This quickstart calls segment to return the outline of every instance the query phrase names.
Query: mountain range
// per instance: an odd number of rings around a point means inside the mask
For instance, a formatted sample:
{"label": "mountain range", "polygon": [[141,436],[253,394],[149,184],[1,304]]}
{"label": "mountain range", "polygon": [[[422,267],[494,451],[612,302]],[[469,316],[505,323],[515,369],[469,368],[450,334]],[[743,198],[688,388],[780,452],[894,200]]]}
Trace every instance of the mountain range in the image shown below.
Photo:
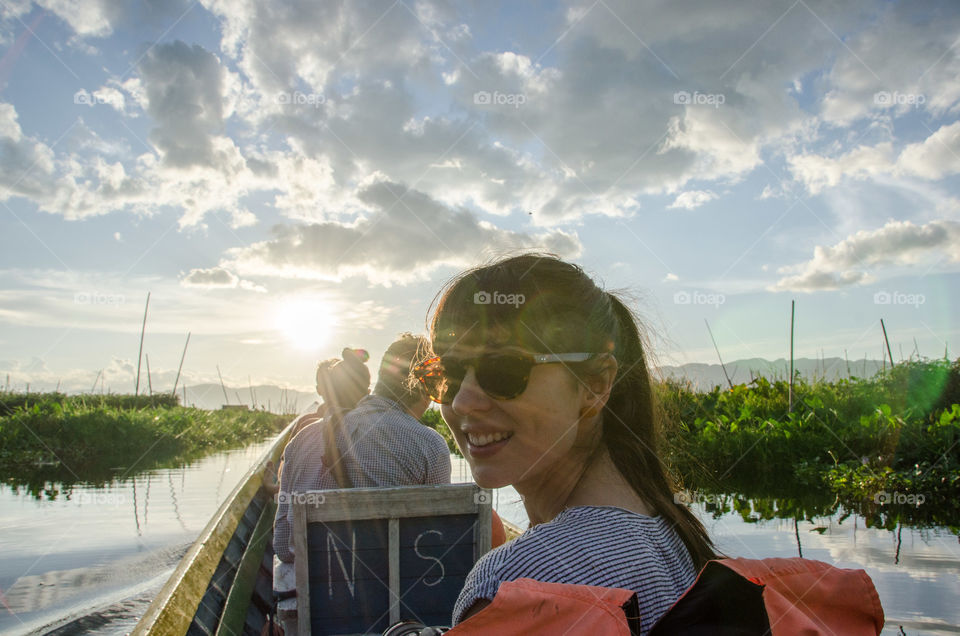
{"label": "mountain range", "polygon": [[[186,387],[186,404],[209,410],[220,409],[224,404],[239,405],[281,413],[301,413],[314,408],[319,400],[315,393],[264,385],[249,387],[222,387],[217,384],[201,384]],[[720,364],[690,363],[678,366],[665,365],[658,368],[660,377],[689,381],[693,389],[699,391],[709,391],[715,386],[727,386],[727,374],[733,384],[748,383],[760,375],[770,380],[786,380],[789,376],[789,361],[783,358],[772,361],[759,358],[750,358],[725,363],[726,374]],[[883,361],[865,359],[846,361],[842,358],[827,358],[819,359],[801,358],[794,361],[794,366],[799,375],[809,381],[824,379],[830,381],[851,377],[869,378],[884,367]],[[224,401],[224,389],[227,397]]]}

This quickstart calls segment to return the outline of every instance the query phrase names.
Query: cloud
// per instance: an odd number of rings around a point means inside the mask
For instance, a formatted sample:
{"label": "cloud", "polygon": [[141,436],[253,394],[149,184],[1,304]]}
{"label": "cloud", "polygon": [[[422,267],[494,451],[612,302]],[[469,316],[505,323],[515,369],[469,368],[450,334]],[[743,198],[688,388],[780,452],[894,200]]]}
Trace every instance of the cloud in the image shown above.
{"label": "cloud", "polygon": [[678,195],[673,203],[668,207],[672,209],[677,208],[682,208],[690,210],[697,208],[710,201],[717,198],[716,192],[708,191],[687,191]]}
{"label": "cloud", "polygon": [[813,258],[807,262],[779,268],[778,273],[787,274],[770,287],[770,291],[805,291],[832,290],[872,281],[873,277],[866,270],[886,266],[909,266],[945,257],[951,262],[960,262],[960,223],[950,220],[937,220],[919,226],[907,221],[891,221],[878,230],[860,231],[831,247],[815,246]]}
{"label": "cloud", "polygon": [[351,276],[362,276],[374,283],[386,285],[426,279],[430,273],[442,266],[463,267],[475,261],[479,253],[528,247],[539,247],[563,256],[574,257],[581,253],[581,245],[577,235],[559,231],[531,235],[499,229],[463,209],[451,209],[425,194],[396,183],[380,181],[366,185],[357,196],[372,212],[349,225],[332,222],[303,225],[281,225],[273,228],[274,238],[245,247],[228,250],[221,266],[248,275],[325,280],[338,280]]}
{"label": "cloud", "polygon": [[236,172],[242,165],[242,159],[231,139],[214,134],[224,125],[223,93],[225,82],[225,72],[216,56],[198,45],[190,46],[180,40],[167,44],[159,44],[151,48],[139,66],[147,102],[146,110],[159,125],[151,133],[151,140],[159,150],[166,166],[177,168],[197,166],[211,167],[223,172]]}
{"label": "cloud", "polygon": [[861,146],[834,158],[813,154],[801,154],[787,157],[789,168],[795,179],[803,183],[811,194],[817,194],[827,187],[837,186],[843,179],[863,180],[889,174],[894,168],[892,143],[885,142],[874,146]]}
{"label": "cloud", "polygon": [[55,14],[64,21],[81,37],[105,37],[111,34],[113,30],[113,25],[124,13],[125,0],[37,0],[38,5]]}
{"label": "cloud", "polygon": [[210,289],[222,288],[229,289],[234,289],[238,288],[263,293],[267,291],[264,287],[257,285],[251,281],[243,280],[231,272],[220,267],[206,269],[196,268],[191,270],[188,274],[182,277],[180,281],[184,287],[196,287]]}
{"label": "cloud", "polygon": [[933,133],[922,142],[911,144],[904,148],[897,161],[897,170],[902,173],[932,180],[941,178],[945,176],[960,173],[960,121],[943,126]]}

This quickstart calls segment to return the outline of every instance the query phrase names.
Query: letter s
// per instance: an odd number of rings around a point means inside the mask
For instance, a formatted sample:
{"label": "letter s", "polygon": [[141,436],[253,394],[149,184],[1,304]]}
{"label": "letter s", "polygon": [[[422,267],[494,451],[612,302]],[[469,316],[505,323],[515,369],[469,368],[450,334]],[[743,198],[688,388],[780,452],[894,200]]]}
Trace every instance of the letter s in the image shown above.
{"label": "letter s", "polygon": [[424,580],[424,584],[428,586],[434,586],[440,583],[443,579],[445,575],[445,569],[441,560],[437,558],[422,554],[419,549],[419,542],[425,535],[433,533],[439,535],[442,539],[443,533],[437,530],[429,530],[420,534],[415,541],[414,545],[415,553],[422,559],[435,561],[440,569],[440,574],[438,578],[431,583]]}

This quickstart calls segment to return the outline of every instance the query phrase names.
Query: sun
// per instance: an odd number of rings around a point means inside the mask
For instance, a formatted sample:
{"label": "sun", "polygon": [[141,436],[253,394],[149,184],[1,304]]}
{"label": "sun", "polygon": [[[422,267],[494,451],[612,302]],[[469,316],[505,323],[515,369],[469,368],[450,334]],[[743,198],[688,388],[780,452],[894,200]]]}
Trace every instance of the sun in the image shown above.
{"label": "sun", "polygon": [[333,314],[334,308],[333,303],[319,298],[298,296],[290,298],[281,303],[275,316],[275,325],[293,347],[305,352],[313,352],[318,350],[328,342],[332,331],[337,326],[337,320]]}

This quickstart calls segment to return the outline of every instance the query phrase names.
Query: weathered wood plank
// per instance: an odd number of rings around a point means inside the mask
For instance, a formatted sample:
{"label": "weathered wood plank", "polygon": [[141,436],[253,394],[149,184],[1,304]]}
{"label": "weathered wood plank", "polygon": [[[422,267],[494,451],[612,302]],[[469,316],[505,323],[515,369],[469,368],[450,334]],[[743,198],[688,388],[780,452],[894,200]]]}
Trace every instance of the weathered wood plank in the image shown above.
{"label": "weathered wood plank", "polygon": [[220,623],[216,632],[216,636],[233,636],[242,634],[256,579],[267,543],[272,534],[276,504],[269,500],[264,507],[239,566],[233,583],[230,588]]}

